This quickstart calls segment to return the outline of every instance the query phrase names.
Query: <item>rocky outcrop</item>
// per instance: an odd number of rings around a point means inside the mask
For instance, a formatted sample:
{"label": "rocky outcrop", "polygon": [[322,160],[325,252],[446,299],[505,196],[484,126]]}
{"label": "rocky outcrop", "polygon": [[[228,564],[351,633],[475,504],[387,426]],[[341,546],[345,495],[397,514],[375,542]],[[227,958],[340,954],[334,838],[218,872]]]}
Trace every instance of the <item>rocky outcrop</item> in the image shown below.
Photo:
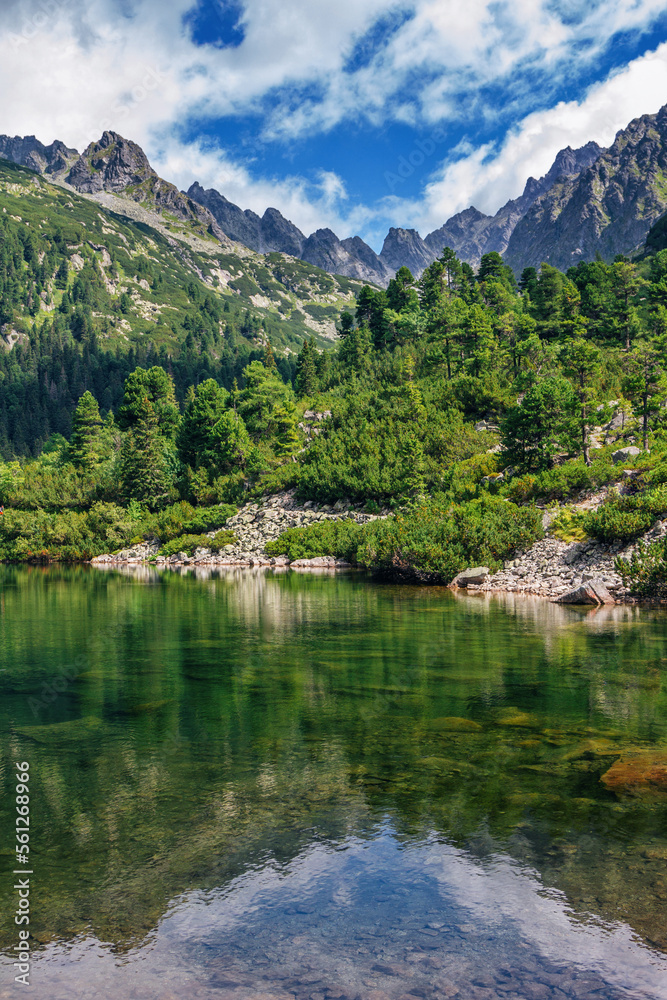
{"label": "rocky outcrop", "polygon": [[342,241],[329,229],[319,229],[305,241],[300,255],[303,260],[329,272],[372,283],[386,285],[394,273],[371,248],[358,237],[352,238]]}
{"label": "rocky outcrop", "polygon": [[614,604],[615,600],[610,594],[605,585],[598,580],[593,580],[580,586],[571,591],[555,599],[557,603],[576,605],[590,605],[597,606]]}
{"label": "rocky outcrop", "polygon": [[482,584],[489,575],[490,571],[488,567],[476,567],[467,569],[458,574],[452,581],[450,585],[453,588],[465,589],[469,586]]}
{"label": "rocky outcrop", "polygon": [[667,105],[654,115],[646,115],[631,122],[627,128],[618,133],[612,146],[601,154],[594,163],[575,178],[559,180],[545,193],[538,198],[515,228],[507,248],[506,261],[518,274],[525,266],[538,266],[543,261],[563,270],[582,261],[594,260],[597,253],[609,261],[618,253],[629,253],[642,246],[651,227],[667,209]]}
{"label": "rocky outcrop", "polygon": [[[214,189],[205,189],[196,181],[187,191],[187,197],[208,209],[214,217],[222,230],[232,239],[242,243],[257,252],[261,252],[262,244],[262,233],[261,229],[262,221],[259,215],[249,210],[243,211]],[[280,251],[283,247],[275,247]]]}
{"label": "rocky outcrop", "polygon": [[56,174],[65,171],[79,155],[77,150],[68,147],[58,139],[46,147],[34,135],[25,137],[0,135],[0,157],[32,170],[41,174]]}
{"label": "rocky outcrop", "polygon": [[328,272],[376,284],[386,285],[394,273],[366,243],[357,236],[342,240],[330,229],[320,229],[307,238],[301,231],[275,208],[268,208],[261,218],[249,210],[243,211],[214,189],[205,190],[200,184],[194,183],[187,192],[188,197],[209,209],[224,232],[230,237],[261,253],[282,252],[302,259]]}
{"label": "rocky outcrop", "polygon": [[612,460],[615,464],[619,464],[629,462],[633,462],[641,453],[641,449],[635,446],[629,446],[617,450],[612,453]]}
{"label": "rocky outcrop", "polygon": [[183,221],[204,227],[224,244],[228,244],[229,240],[209,210],[195,202],[179,191],[176,186],[162,179],[151,166],[144,152],[138,145],[111,131],[105,131],[99,142],[91,143],[75,163],[66,178],[67,182],[79,192],[87,194],[97,194],[105,192],[122,195],[161,213],[168,212]]}
{"label": "rocky outcrop", "polygon": [[415,277],[419,277],[430,263],[436,258],[437,254],[430,250],[417,231],[413,229],[406,229],[391,227],[386,237],[380,255],[381,260],[394,273],[402,266],[408,267]]}
{"label": "rocky outcrop", "polygon": [[275,208],[266,208],[261,221],[261,252],[265,253],[273,251],[283,252],[299,258],[305,241],[305,236],[292,222],[288,220]]}
{"label": "rocky outcrop", "polygon": [[[169,557],[157,556],[161,544],[156,541],[143,543],[115,554],[98,556],[91,561],[93,565],[103,568],[144,563],[155,559],[157,565],[166,568],[176,568],[189,565],[254,567],[259,566],[283,568],[290,566],[290,560],[283,556],[271,557],[266,554],[266,543],[276,540],[288,528],[300,527],[327,520],[351,519],[360,524],[367,523],[387,514],[370,514],[344,501],[339,501],[333,505],[318,505],[312,502],[299,503],[293,490],[243,506],[236,515],[227,520],[225,528],[233,533],[236,540],[217,553],[205,547],[199,548],[191,556],[183,552]],[[321,570],[349,568],[349,564],[342,560],[326,556],[294,561],[291,565],[298,569],[312,568]],[[213,538],[217,532],[210,532],[209,537]]]}
{"label": "rocky outcrop", "polygon": [[459,257],[477,268],[483,255],[492,251],[505,254],[515,227],[539,197],[551,189],[559,179],[572,178],[595,162],[603,151],[596,142],[590,142],[581,148],[574,150],[569,146],[559,152],[550,170],[540,179],[528,178],[523,193],[519,198],[510,200],[493,216],[485,215],[472,207],[454,216],[439,229],[429,234],[423,241],[436,258],[446,245],[455,250]]}
{"label": "rocky outcrop", "polygon": [[136,144],[113,132],[105,131],[99,142],[91,143],[73,166],[67,177],[67,182],[83,193],[96,193],[102,191],[117,193],[125,192],[128,188],[148,182],[157,177],[142,149]]}

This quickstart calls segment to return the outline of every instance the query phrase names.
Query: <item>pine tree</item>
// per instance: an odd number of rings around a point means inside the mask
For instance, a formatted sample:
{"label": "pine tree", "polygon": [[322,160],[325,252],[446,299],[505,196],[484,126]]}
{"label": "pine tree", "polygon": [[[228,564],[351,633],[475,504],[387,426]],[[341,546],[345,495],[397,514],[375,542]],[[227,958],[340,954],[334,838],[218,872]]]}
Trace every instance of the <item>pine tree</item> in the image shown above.
{"label": "pine tree", "polygon": [[316,367],[315,356],[316,351],[314,337],[309,340],[304,340],[302,350],[299,355],[297,363],[297,368],[296,385],[299,396],[312,396],[316,391],[318,387],[317,371]]}
{"label": "pine tree", "polygon": [[69,449],[69,455],[71,462],[89,472],[100,460],[102,425],[97,401],[90,392],[86,391],[80,399],[73,417],[72,428]]}
{"label": "pine tree", "polygon": [[561,355],[564,372],[573,387],[577,401],[577,416],[579,428],[581,452],[586,465],[591,465],[588,438],[591,425],[590,422],[596,406],[596,385],[601,369],[601,352],[594,344],[579,336],[572,339],[566,346]]}
{"label": "pine tree", "polygon": [[649,418],[658,411],[667,394],[667,386],[660,352],[650,345],[642,344],[630,353],[625,361],[626,373],[623,385],[624,391],[634,405],[635,413],[642,421],[643,449],[648,450]]}
{"label": "pine tree", "polygon": [[121,492],[125,499],[130,500],[134,499],[146,504],[152,509],[157,509],[165,504],[169,495],[169,481],[164,450],[164,440],[161,435],[155,410],[149,399],[145,396],[137,411],[137,420],[125,436],[121,450]]}
{"label": "pine tree", "polygon": [[273,417],[275,444],[275,451],[278,456],[285,457],[292,455],[298,450],[301,444],[296,424],[296,409],[293,402],[289,402],[279,406],[274,411]]}

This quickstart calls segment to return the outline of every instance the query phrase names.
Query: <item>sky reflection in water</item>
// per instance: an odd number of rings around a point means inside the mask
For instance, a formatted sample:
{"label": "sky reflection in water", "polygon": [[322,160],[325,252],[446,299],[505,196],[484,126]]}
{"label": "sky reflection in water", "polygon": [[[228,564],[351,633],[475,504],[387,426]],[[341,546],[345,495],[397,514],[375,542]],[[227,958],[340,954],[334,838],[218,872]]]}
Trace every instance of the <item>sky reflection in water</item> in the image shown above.
{"label": "sky reflection in water", "polygon": [[[667,997],[665,794],[657,786],[613,787],[603,778],[618,760],[665,753],[666,615],[621,608],[591,616],[531,600],[454,599],[443,591],[376,586],[359,577],[320,578],[235,574],[198,580],[140,572],[136,578],[71,571],[3,570],[2,619],[4,769],[3,830],[11,830],[11,759],[31,760],[36,887],[31,995],[43,998],[200,998],[309,1000],[459,997],[463,1000]],[[28,702],[76,653],[85,661],[71,685],[35,717]],[[13,902],[8,871],[0,893],[5,914]],[[7,959],[0,997],[15,995]],[[15,933],[6,921],[1,944],[9,950]]]}

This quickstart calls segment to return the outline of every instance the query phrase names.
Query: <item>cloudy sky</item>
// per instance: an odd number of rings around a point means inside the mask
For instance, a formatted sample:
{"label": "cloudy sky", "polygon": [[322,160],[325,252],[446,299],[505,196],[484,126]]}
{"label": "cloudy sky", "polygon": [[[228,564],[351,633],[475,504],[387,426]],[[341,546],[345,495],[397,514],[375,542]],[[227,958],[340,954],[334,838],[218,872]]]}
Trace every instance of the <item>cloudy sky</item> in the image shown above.
{"label": "cloudy sky", "polygon": [[521,191],[528,176],[546,173],[558,149],[594,139],[605,146],[633,118],[667,104],[667,10],[660,0],[331,0],[0,0],[0,134],[34,134],[47,143],[58,137],[81,151],[108,127],[140,143],[161,175],[185,188],[196,178],[245,208],[277,207],[306,232],[328,225],[342,238],[358,232],[378,250],[389,225],[413,226],[424,235],[470,204],[490,213]]}

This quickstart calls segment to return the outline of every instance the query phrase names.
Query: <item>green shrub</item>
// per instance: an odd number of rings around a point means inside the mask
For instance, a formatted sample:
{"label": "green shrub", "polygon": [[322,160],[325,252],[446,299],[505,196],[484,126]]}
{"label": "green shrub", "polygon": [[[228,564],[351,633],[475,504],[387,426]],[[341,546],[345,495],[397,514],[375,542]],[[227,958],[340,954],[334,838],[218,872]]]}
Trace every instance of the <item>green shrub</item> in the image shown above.
{"label": "green shrub", "polygon": [[184,523],[184,531],[187,533],[204,533],[224,527],[228,519],[238,513],[238,508],[231,504],[220,504],[213,507],[197,509],[195,515]]}
{"label": "green shrub", "polygon": [[486,565],[493,571],[498,570],[505,559],[516,550],[526,548],[542,536],[541,511],[531,507],[519,507],[509,502],[487,496],[455,507],[441,500],[428,500],[416,505],[410,510],[385,520],[374,521],[365,527],[362,544],[358,547],[356,560],[359,565],[394,576],[445,582],[450,582],[457,573],[472,565]]}
{"label": "green shrub", "polygon": [[98,502],[85,512],[66,510],[56,513],[39,510],[28,510],[6,509],[0,520],[0,559],[11,561],[33,560],[48,561],[76,561],[89,560],[95,556],[127,546],[137,532],[137,523],[127,510],[113,504]]}
{"label": "green shrub", "polygon": [[462,502],[474,499],[478,494],[482,477],[495,475],[498,471],[498,459],[496,455],[485,452],[455,463],[448,468],[442,476],[442,488],[452,502]]}
{"label": "green shrub", "polygon": [[560,540],[568,543],[585,541],[588,537],[584,527],[584,523],[585,514],[579,511],[574,511],[569,508],[564,508],[559,511],[557,515],[551,523],[549,529],[551,534]]}
{"label": "green shrub", "polygon": [[613,492],[598,509],[585,515],[583,522],[583,527],[587,534],[603,542],[628,541],[639,536],[649,529],[659,515],[667,512],[667,487],[659,487],[644,493],[623,496]]}
{"label": "green shrub", "polygon": [[144,538],[156,537],[164,543],[184,534],[201,534],[224,527],[228,518],[237,513],[238,508],[230,504],[221,504],[206,508],[196,508],[186,501],[182,501],[155,513],[145,516],[141,524]]}
{"label": "green shrub", "polygon": [[221,530],[212,539],[205,534],[184,534],[172,539],[164,544],[159,551],[160,556],[168,557],[184,551],[190,557],[197,548],[207,548],[214,552],[219,552],[226,544],[233,544],[236,540],[235,535],[229,531]]}
{"label": "green shrub", "polygon": [[649,545],[639,543],[635,552],[630,560],[617,558],[615,562],[615,568],[621,577],[624,584],[634,596],[655,599],[664,599],[667,595],[667,540],[663,539]]}
{"label": "green shrub", "polygon": [[269,555],[287,555],[291,560],[328,555],[355,561],[357,547],[362,537],[363,527],[351,519],[327,520],[305,527],[291,528],[282,533],[278,540],[267,543],[266,550]]}

